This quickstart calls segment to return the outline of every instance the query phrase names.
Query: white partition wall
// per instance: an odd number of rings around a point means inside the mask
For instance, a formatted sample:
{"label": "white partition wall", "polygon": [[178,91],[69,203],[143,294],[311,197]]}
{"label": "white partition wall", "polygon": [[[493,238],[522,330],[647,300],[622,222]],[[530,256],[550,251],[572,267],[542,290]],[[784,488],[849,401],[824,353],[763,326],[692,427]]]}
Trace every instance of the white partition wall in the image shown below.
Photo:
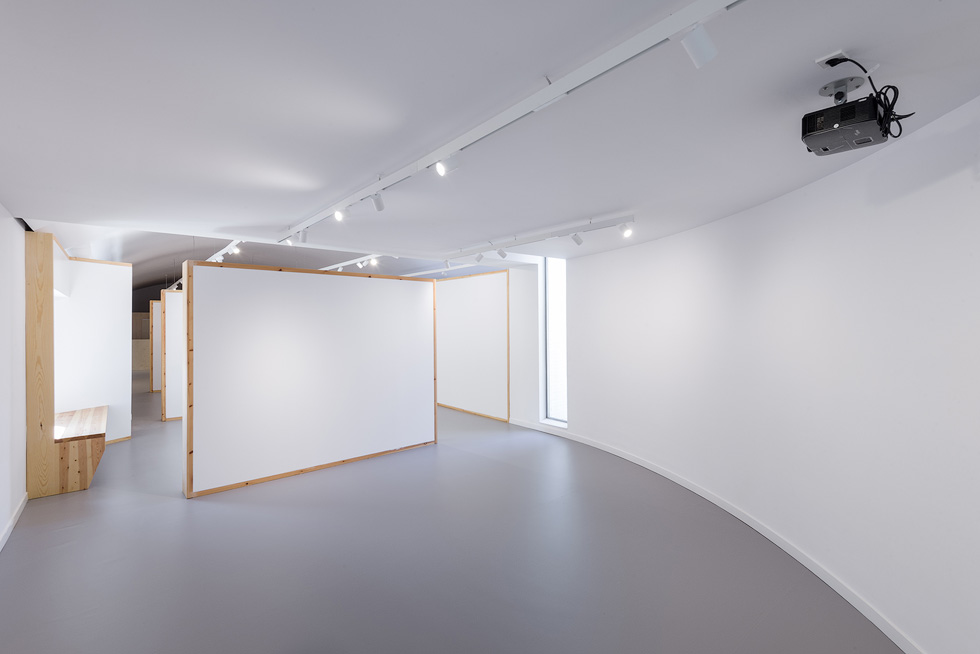
{"label": "white partition wall", "polygon": [[108,406],[106,443],[123,440],[131,437],[132,365],[132,267],[128,264],[65,258],[70,295],[56,294],[54,305],[54,401],[56,413],[104,405]]}
{"label": "white partition wall", "polygon": [[434,340],[434,294],[432,281],[268,269],[220,264],[188,263],[185,269],[190,349],[187,410],[185,418],[185,495],[192,497],[435,441]]}
{"label": "white partition wall", "polygon": [[162,335],[163,331],[162,320],[162,301],[150,301],[150,331],[151,353],[151,392],[160,392],[162,389],[162,371],[163,367],[162,358]]}
{"label": "white partition wall", "polygon": [[26,422],[25,327],[26,323],[25,272],[25,241],[24,230],[0,204],[0,305],[3,309],[0,313],[0,550],[4,546],[27,502],[26,483]]}
{"label": "white partition wall", "polygon": [[169,291],[165,290],[161,292],[162,356],[162,385],[161,414],[164,421],[181,419],[184,414],[184,397],[186,354],[186,335],[184,325],[184,299],[182,291]]}
{"label": "white partition wall", "polygon": [[442,280],[436,282],[437,306],[438,401],[440,405],[505,421],[509,421],[509,270]]}

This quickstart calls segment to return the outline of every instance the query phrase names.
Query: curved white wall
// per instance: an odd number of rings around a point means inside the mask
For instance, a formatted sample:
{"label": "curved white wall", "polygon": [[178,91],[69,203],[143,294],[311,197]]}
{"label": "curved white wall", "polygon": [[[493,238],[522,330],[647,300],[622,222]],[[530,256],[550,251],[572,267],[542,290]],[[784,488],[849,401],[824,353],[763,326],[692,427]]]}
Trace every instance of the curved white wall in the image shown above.
{"label": "curved white wall", "polygon": [[976,520],[980,490],[980,254],[980,98],[848,168],[797,192],[715,223],[662,240],[568,262],[569,433],[668,473],[750,522],[818,572],[908,651],[954,654],[975,650],[980,638],[980,521]]}

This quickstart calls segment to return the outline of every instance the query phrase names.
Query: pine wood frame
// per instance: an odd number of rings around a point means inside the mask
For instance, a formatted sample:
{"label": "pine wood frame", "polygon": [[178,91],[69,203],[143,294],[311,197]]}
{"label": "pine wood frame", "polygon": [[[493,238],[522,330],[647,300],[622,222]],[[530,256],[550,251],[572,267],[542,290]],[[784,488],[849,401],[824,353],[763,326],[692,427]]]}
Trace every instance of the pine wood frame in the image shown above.
{"label": "pine wood frame", "polygon": [[[184,303],[184,328],[187,341],[185,382],[187,386],[186,404],[184,410],[183,432],[185,461],[182,488],[185,497],[189,499],[325,469],[352,462],[365,460],[393,453],[432,445],[438,443],[438,419],[436,399],[438,397],[436,355],[436,296],[434,280],[420,278],[349,272],[325,271],[285,267],[198,261],[184,261],[182,268]],[[193,322],[194,268],[199,266],[253,270],[400,280],[432,284],[433,322],[433,440],[385,451],[313,466],[200,491],[194,491],[193,464],[194,438],[193,428],[194,406],[193,372],[194,368],[194,337]]]}
{"label": "pine wood frame", "polygon": [[507,343],[507,417],[503,418],[472,411],[449,405],[443,404],[437,402],[437,406],[481,417],[499,421],[509,423],[511,418],[511,367],[510,363],[511,355],[510,320],[510,269],[480,273],[435,280],[439,283],[455,281],[468,278],[500,274],[506,274],[506,311]]}

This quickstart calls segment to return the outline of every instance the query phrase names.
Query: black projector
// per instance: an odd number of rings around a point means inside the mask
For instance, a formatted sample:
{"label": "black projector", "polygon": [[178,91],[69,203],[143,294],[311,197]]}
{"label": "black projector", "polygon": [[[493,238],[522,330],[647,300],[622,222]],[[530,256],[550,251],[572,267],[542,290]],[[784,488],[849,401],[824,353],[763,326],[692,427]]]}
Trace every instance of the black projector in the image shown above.
{"label": "black projector", "polygon": [[878,113],[878,104],[873,95],[863,98],[807,114],[802,118],[802,139],[808,150],[820,156],[852,150],[882,143],[887,141],[888,135],[882,133]]}

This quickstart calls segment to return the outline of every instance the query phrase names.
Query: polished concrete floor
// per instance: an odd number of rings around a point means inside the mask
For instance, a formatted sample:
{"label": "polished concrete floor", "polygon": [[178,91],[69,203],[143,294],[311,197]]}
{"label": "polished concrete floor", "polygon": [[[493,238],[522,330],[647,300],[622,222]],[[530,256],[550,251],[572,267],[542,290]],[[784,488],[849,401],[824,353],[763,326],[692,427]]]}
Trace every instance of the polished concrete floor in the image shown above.
{"label": "polished concrete floor", "polygon": [[440,411],[440,444],[188,501],[180,493],[180,422],[159,422],[159,395],[142,392],[148,382],[144,373],[135,377],[133,440],[109,446],[89,491],[30,501],[0,556],[0,650],[6,654],[391,653],[502,653],[825,654],[829,653],[900,654],[897,647],[827,586],[763,537],[715,506],[654,473],[603,452],[564,439],[452,411]]}

